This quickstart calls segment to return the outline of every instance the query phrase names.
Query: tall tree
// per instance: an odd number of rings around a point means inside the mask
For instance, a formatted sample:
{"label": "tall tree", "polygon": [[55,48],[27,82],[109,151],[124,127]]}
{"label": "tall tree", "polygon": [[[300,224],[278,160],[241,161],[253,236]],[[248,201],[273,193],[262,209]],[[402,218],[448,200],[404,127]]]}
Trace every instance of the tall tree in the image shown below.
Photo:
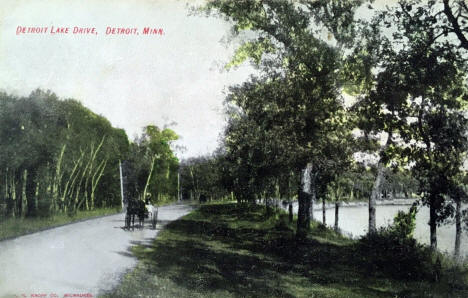
{"label": "tall tree", "polygon": [[[299,207],[298,218],[298,236],[303,237],[309,228],[311,199],[315,194],[315,180],[318,174],[321,157],[320,148],[320,136],[325,129],[325,124],[342,106],[338,96],[338,78],[336,74],[339,64],[338,50],[321,37],[314,24],[327,24],[331,35],[336,32],[335,39],[344,42],[352,36],[352,32],[349,21],[360,1],[332,1],[304,1],[299,5],[286,1],[252,1],[239,2],[221,1],[210,1],[206,7],[222,13],[227,18],[234,21],[234,32],[249,30],[256,33],[256,38],[246,42],[237,50],[232,64],[238,64],[250,57],[260,66],[266,77],[263,84],[256,84],[271,91],[273,97],[262,96],[264,106],[268,107],[266,113],[271,112],[269,118],[274,119],[278,127],[282,127],[280,137],[289,144],[287,154],[291,155],[290,167],[301,177],[302,188],[298,190]],[[263,118],[254,118],[263,129],[269,129]],[[255,105],[239,105],[245,110]],[[345,32],[338,27],[349,29]],[[254,103],[253,97],[247,97]]]}
{"label": "tall tree", "polygon": [[[442,14],[439,3],[435,1],[400,1],[396,7],[390,8],[382,14],[378,14],[370,26],[369,32],[378,32],[383,25],[394,30],[385,37],[380,38],[382,47],[376,49],[377,56],[368,55],[378,68],[378,73],[374,78],[375,84],[370,84],[364,104],[375,124],[380,125],[379,129],[388,133],[388,140],[381,153],[384,162],[388,162],[395,154],[413,163],[412,173],[419,182],[419,192],[422,196],[423,202],[429,206],[430,214],[431,247],[435,249],[437,245],[436,230],[438,224],[448,216],[453,208],[446,199],[454,185],[450,181],[460,172],[463,153],[466,149],[466,138],[463,132],[466,126],[466,120],[462,112],[466,99],[466,80],[464,72],[466,65],[463,55],[453,41],[446,37],[447,33],[444,28],[444,21],[439,18]],[[397,138],[402,140],[399,147],[394,145]],[[370,99],[378,99],[377,105]]]}

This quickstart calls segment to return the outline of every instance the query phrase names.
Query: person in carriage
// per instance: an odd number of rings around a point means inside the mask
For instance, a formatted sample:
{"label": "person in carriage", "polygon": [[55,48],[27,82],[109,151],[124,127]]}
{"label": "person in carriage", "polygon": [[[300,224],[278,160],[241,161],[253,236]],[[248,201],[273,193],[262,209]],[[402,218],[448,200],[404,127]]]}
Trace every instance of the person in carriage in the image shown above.
{"label": "person in carriage", "polygon": [[152,229],[156,229],[157,218],[158,214],[158,209],[151,204],[151,194],[148,193],[146,197],[146,208],[148,216],[145,218],[149,218],[151,222]]}

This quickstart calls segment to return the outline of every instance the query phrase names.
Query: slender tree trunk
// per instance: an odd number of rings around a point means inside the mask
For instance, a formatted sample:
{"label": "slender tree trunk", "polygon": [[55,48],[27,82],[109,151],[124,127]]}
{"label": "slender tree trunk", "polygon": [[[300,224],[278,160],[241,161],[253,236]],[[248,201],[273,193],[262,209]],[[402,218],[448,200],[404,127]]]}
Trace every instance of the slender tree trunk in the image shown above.
{"label": "slender tree trunk", "polygon": [[310,182],[312,177],[311,172],[312,168],[312,164],[309,163],[305,169],[301,171],[301,182],[298,188],[298,201],[299,205],[298,209],[297,232],[296,236],[299,240],[305,238],[307,233],[310,229],[310,213],[311,197],[311,193],[315,192],[315,184]]}
{"label": "slender tree trunk", "polygon": [[309,214],[310,218],[310,221],[314,221],[314,203],[316,200],[316,188],[315,179],[316,175],[313,175],[313,177],[311,177],[310,186],[311,195],[310,204],[310,210]]}
{"label": "slender tree trunk", "polygon": [[8,167],[5,172],[5,198],[8,198],[9,194],[8,189]]}
{"label": "slender tree trunk", "polygon": [[435,207],[431,205],[429,206],[430,212],[430,217],[429,221],[430,229],[430,244],[431,250],[435,251],[437,248],[437,236],[436,211]]}
{"label": "slender tree trunk", "polygon": [[291,180],[293,176],[292,171],[289,176],[288,174],[288,186],[286,192],[288,199],[288,215],[289,223],[292,223],[293,221],[293,205],[292,201],[291,184]]}
{"label": "slender tree trunk", "polygon": [[62,181],[63,176],[62,169],[62,162],[63,158],[66,148],[66,144],[64,144],[61,149],[58,159],[56,167],[55,175],[53,181],[52,192],[52,196],[51,209],[54,214],[57,210],[58,199],[60,195],[60,188]]}
{"label": "slender tree trunk", "polygon": [[334,227],[335,231],[339,231],[339,212],[340,202],[335,202],[335,222]]}
{"label": "slender tree trunk", "polygon": [[383,166],[381,162],[379,162],[378,166],[378,170],[376,179],[374,183],[371,195],[369,199],[369,225],[368,229],[369,233],[374,233],[376,230],[376,202],[380,195],[381,189],[380,191],[381,182],[383,178],[383,172],[384,170]]}
{"label": "slender tree trunk", "polygon": [[[46,177],[45,181],[40,179],[41,175],[37,178],[36,177],[35,196],[34,194],[36,207],[37,212],[42,211],[48,215],[52,214],[52,207],[54,203],[53,190],[55,178],[50,169],[50,163],[48,161],[45,171],[45,175]],[[40,196],[43,199],[47,200],[46,204],[43,206],[44,210],[39,210],[39,200]],[[46,208],[47,206],[47,210],[45,210]]]}
{"label": "slender tree trunk", "polygon": [[456,230],[455,241],[454,256],[457,261],[460,259],[460,255],[461,235],[462,231],[461,226],[461,201],[459,198],[456,202],[456,212],[455,216],[456,222]]}
{"label": "slender tree trunk", "polygon": [[[314,173],[310,172],[310,193],[308,193],[308,206],[309,210],[308,215],[308,220],[309,224],[308,225],[308,229],[310,229],[310,222],[314,220],[314,213],[313,215],[314,209],[314,201],[316,201],[317,197],[316,183],[316,179],[317,173]],[[312,172],[312,167],[310,169]]]}
{"label": "slender tree trunk", "polygon": [[293,221],[293,205],[291,199],[289,199],[288,204],[288,211],[289,222],[292,223]]}
{"label": "slender tree trunk", "polygon": [[325,196],[322,196],[322,219],[323,225],[326,225],[326,205]]}
{"label": "slender tree trunk", "polygon": [[88,170],[90,166],[90,162],[88,162],[85,167],[81,175],[81,177],[77,185],[73,207],[73,210],[69,210],[75,213],[76,213],[81,206],[83,202],[87,199],[87,189],[85,188],[83,192],[83,194],[84,198],[80,200],[80,195],[82,186],[88,175]]}
{"label": "slender tree trunk", "polygon": [[[371,196],[369,198],[369,224],[368,233],[375,233],[376,229],[376,217],[375,213],[376,207],[376,202],[380,195],[381,191],[381,186],[384,174],[385,167],[382,161],[382,158],[380,157],[377,170],[377,175],[373,185]],[[391,143],[392,135],[390,132],[387,137],[386,143],[379,153],[381,154],[384,152]]]}
{"label": "slender tree trunk", "polygon": [[146,200],[146,196],[148,187],[151,179],[154,168],[155,163],[156,159],[156,155],[155,154],[152,158],[151,166],[149,174],[146,181],[143,193],[143,200]]}
{"label": "slender tree trunk", "polygon": [[194,199],[193,196],[195,196],[195,200],[199,200],[198,191],[198,183],[199,182],[195,183],[195,178],[193,172],[193,168],[190,166],[189,166],[191,178],[192,178],[192,183],[193,189],[192,196],[192,200]]}
{"label": "slender tree trunk", "polygon": [[[32,198],[30,194],[32,193],[28,192],[27,194],[27,184],[29,181],[28,171],[25,169],[23,172],[22,181],[23,181],[21,193],[21,208],[20,212],[22,219],[26,216],[32,216],[33,214],[32,210],[33,204]],[[32,200],[30,201],[28,203],[28,200]]]}
{"label": "slender tree trunk", "polygon": [[107,163],[107,159],[104,159],[101,163],[97,168],[91,180],[91,193],[90,197],[91,201],[91,210],[94,210],[95,204],[95,191],[103,174]]}
{"label": "slender tree trunk", "polygon": [[67,212],[68,205],[70,205],[71,199],[71,197],[66,203],[65,199],[66,201],[68,194],[72,195],[75,184],[79,173],[78,169],[81,165],[84,156],[84,152],[82,151],[80,156],[76,162],[74,162],[74,166],[70,175],[65,185],[63,193],[61,199],[62,210],[63,212]]}
{"label": "slender tree trunk", "polygon": [[9,196],[11,204],[11,217],[14,218],[16,217],[16,207],[17,209],[16,202],[16,196],[15,181],[15,177],[14,170],[9,181]]}
{"label": "slender tree trunk", "polygon": [[[39,209],[39,195],[41,192],[41,186],[39,179],[36,179],[36,182],[34,194],[34,201],[36,212],[43,211]],[[48,192],[46,191],[48,190],[46,187],[45,191],[45,195],[44,200],[45,198],[49,199],[50,197]],[[47,214],[50,214],[50,205],[48,206],[49,210],[48,209],[49,213]],[[50,201],[49,203],[51,203]],[[50,184],[49,185],[50,187]]]}

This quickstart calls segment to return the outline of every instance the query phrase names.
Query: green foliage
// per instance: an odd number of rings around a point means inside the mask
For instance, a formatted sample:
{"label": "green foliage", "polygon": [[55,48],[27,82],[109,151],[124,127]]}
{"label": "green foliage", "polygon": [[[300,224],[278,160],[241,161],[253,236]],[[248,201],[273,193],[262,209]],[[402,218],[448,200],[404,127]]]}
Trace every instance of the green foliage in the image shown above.
{"label": "green foliage", "polygon": [[416,226],[416,221],[417,207],[413,205],[408,212],[405,212],[400,210],[395,217],[393,225],[390,228],[391,232],[398,236],[400,238],[413,238],[413,234]]}
{"label": "green foliage", "polygon": [[241,64],[249,58],[251,58],[256,65],[260,64],[262,56],[267,53],[270,53],[274,51],[274,48],[272,44],[269,39],[265,39],[252,42],[246,42],[238,48],[235,52],[234,56],[230,62],[224,67],[229,70],[231,68],[237,66]]}
{"label": "green foliage", "polygon": [[131,144],[128,157],[123,163],[124,187],[126,200],[131,199],[149,200],[152,204],[158,204],[177,199],[178,189],[178,178],[179,162],[173,151],[172,146],[173,142],[177,140],[178,136],[172,129],[168,128],[161,129],[153,125],[149,125],[144,128],[142,135]]}
{"label": "green foliage", "polygon": [[360,239],[358,247],[363,250],[364,254],[361,259],[368,272],[384,272],[395,278],[410,280],[433,280],[438,275],[440,275],[440,264],[433,261],[433,255],[430,249],[426,246],[417,243],[413,236],[416,225],[416,221],[417,205],[413,205],[408,212],[399,211],[395,217],[392,225],[381,228],[373,233],[369,233]]}
{"label": "green foliage", "polygon": [[218,154],[214,154],[210,156],[203,156],[187,159],[182,161],[180,167],[180,177],[182,196],[185,199],[200,200],[200,202],[205,202],[215,200],[232,200],[229,185],[229,181],[225,180],[226,176],[225,172],[230,170],[223,155]]}
{"label": "green foliage", "polygon": [[415,239],[406,235],[401,235],[407,232],[399,227],[390,227],[388,228],[382,228],[373,233],[368,234],[360,239],[358,247],[362,254],[359,261],[368,273],[378,275],[383,273],[398,279],[413,281],[418,280],[432,280],[436,269],[432,259],[432,254],[429,248],[417,243]]}
{"label": "green foliage", "polygon": [[[468,11],[462,1],[437,1],[403,0],[380,11],[376,11],[370,19],[357,19],[356,10],[365,3],[371,14],[373,9],[369,2],[361,1],[260,1],[252,0],[237,2],[221,0],[207,1],[205,9],[219,14],[232,22],[234,36],[245,30],[250,38],[238,48],[229,66],[237,65],[250,58],[259,66],[261,74],[240,85],[232,87],[226,99],[230,119],[225,132],[223,148],[230,169],[224,172],[229,179],[228,189],[242,200],[253,201],[257,198],[275,196],[276,188],[291,197],[289,190],[307,180],[311,187],[310,194],[323,199],[327,193],[336,200],[345,187],[337,180],[348,170],[361,173],[351,189],[358,197],[376,199],[382,193],[409,196],[416,192],[431,209],[431,232],[452,214],[453,206],[446,200],[457,186],[456,178],[460,173],[468,142],[465,132],[468,122],[464,109],[467,105],[466,70],[467,28],[464,24]],[[352,154],[358,151],[377,155],[377,177],[367,163],[361,170],[352,169]],[[354,95],[354,102],[350,109],[340,96],[342,92]],[[299,218],[307,217],[309,204],[300,204]],[[303,179],[306,165],[312,165],[311,179]],[[363,136],[353,139],[351,129],[358,127]],[[388,141],[381,147],[378,140],[388,134]],[[307,203],[311,196],[305,195],[297,197]]]}
{"label": "green foliage", "polygon": [[96,207],[106,207],[120,205],[119,196],[118,165],[118,160],[124,156],[128,149],[128,139],[123,130],[113,128],[107,119],[92,112],[75,100],[59,100],[55,94],[37,89],[27,97],[18,98],[4,93],[0,94],[0,212],[3,218],[10,217],[32,217],[36,216],[45,217],[60,213],[74,214],[79,210],[92,210]]}

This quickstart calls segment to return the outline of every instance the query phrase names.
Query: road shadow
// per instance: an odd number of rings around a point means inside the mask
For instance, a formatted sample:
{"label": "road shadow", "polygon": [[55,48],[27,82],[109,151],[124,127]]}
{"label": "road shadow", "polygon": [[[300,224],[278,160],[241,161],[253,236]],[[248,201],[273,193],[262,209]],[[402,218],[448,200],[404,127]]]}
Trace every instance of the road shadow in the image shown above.
{"label": "road shadow", "polygon": [[135,258],[135,257],[131,251],[130,247],[127,251],[121,252],[114,252],[122,256],[131,258]]}
{"label": "road shadow", "polygon": [[170,220],[158,220],[155,228],[153,227],[151,222],[147,221],[144,222],[143,227],[139,224],[135,224],[133,228],[132,227],[128,228],[125,227],[125,221],[123,220],[115,220],[112,222],[121,222],[123,226],[114,226],[113,228],[117,229],[121,229],[126,231],[130,231],[146,229],[153,230],[163,230],[166,225],[171,222],[173,222]]}

